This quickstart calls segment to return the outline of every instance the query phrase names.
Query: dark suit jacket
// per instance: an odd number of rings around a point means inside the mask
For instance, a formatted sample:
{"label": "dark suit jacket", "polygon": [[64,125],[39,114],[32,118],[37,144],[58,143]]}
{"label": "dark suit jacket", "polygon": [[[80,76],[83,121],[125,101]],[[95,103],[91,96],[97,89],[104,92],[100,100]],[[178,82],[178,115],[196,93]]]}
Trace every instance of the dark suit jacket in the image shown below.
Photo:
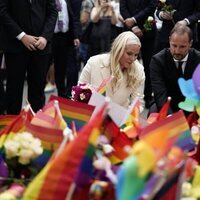
{"label": "dark suit jacket", "polygon": [[[174,22],[175,23],[186,18],[189,20],[190,24],[191,25],[189,25],[193,32],[194,36],[194,40],[196,40],[197,33],[196,24],[198,20],[199,18],[200,20],[200,0],[167,0],[166,2],[167,4],[171,4],[176,11],[173,16]],[[167,42],[169,37],[170,32],[174,26],[173,22],[168,20],[163,20],[162,29],[161,27],[160,34],[160,40],[164,42]],[[158,7],[157,15],[159,18],[160,11],[161,13],[161,8]]]}
{"label": "dark suit jacket", "polygon": [[24,31],[27,34],[38,36],[42,36],[48,40],[48,43],[45,49],[40,52],[45,53],[49,53],[50,49],[50,43],[53,33],[57,16],[57,12],[55,6],[55,0],[32,0],[32,3],[30,3],[30,0],[22,0],[18,1],[8,0],[0,0],[0,22],[2,25],[2,34],[1,32],[3,50],[6,52],[14,52],[14,53],[23,51],[27,48],[15,37]]}
{"label": "dark suit jacket", "polygon": [[142,31],[144,23],[148,16],[154,16],[154,12],[156,7],[156,0],[120,0],[120,12],[122,16],[124,19],[128,18],[133,17],[135,18],[137,22],[137,25]]}
{"label": "dark suit jacket", "polygon": [[82,0],[66,0],[68,8],[69,16],[69,29],[66,34],[66,38],[72,46],[73,44],[74,46],[73,40],[78,38],[79,39],[80,39],[81,33],[80,15],[80,12]]}
{"label": "dark suit jacket", "polygon": [[[154,94],[155,101],[158,108],[160,110],[163,105],[166,101],[169,96],[172,98],[171,103],[171,108],[173,112],[177,111],[179,110],[178,105],[179,102],[184,100],[184,98],[179,88],[178,83],[178,73],[176,65],[170,52],[167,48],[161,51],[157,54],[153,56],[150,65],[150,71],[152,87]],[[190,49],[189,54],[184,73],[184,79],[191,79],[194,71],[197,66],[200,62],[200,52],[194,49]]]}

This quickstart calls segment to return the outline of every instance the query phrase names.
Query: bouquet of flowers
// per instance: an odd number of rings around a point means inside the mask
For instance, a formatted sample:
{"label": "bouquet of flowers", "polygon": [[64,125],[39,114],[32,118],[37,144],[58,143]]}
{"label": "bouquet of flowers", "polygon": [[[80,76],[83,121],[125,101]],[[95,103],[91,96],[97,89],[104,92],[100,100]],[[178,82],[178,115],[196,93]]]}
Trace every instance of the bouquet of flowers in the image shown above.
{"label": "bouquet of flowers", "polygon": [[152,30],[153,26],[156,22],[152,16],[149,16],[145,21],[144,26],[143,24],[144,30],[146,32],[147,32]]}
{"label": "bouquet of flowers", "polygon": [[31,179],[39,172],[39,168],[35,165],[33,163],[34,159],[35,159],[40,155],[43,153],[43,149],[41,145],[41,141],[37,138],[34,138],[32,134],[28,132],[21,132],[23,133],[18,133],[14,134],[14,136],[7,139],[4,144],[4,149],[5,153],[4,157],[4,163],[2,160],[1,165],[1,171],[0,175],[4,174],[4,177],[5,181],[13,182],[17,180],[22,183],[26,182],[26,181]]}
{"label": "bouquet of flowers", "polygon": [[92,94],[92,87],[88,84],[84,84],[86,83],[75,86],[72,87],[72,98],[70,98],[74,101],[76,101],[84,103],[88,103],[90,98]]}

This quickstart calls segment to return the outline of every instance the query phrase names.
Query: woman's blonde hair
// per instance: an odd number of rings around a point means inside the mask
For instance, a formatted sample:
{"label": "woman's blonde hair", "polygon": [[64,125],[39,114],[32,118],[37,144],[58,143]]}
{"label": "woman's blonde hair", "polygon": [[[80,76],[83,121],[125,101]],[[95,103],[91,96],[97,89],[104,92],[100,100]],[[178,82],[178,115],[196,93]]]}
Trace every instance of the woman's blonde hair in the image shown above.
{"label": "woman's blonde hair", "polygon": [[[135,44],[141,47],[141,43],[139,39],[134,33],[130,31],[126,31],[118,35],[115,39],[112,45],[110,53],[110,59],[111,73],[113,77],[111,81],[111,84],[113,91],[117,90],[117,88],[122,80],[123,76],[123,73],[121,69],[119,61],[123,54],[127,45],[130,44]],[[138,78],[138,72],[136,67],[134,67],[135,63],[134,61],[132,64],[132,67],[127,69],[125,73],[127,73],[127,87],[129,87],[133,89],[137,88],[140,83],[140,81]]]}

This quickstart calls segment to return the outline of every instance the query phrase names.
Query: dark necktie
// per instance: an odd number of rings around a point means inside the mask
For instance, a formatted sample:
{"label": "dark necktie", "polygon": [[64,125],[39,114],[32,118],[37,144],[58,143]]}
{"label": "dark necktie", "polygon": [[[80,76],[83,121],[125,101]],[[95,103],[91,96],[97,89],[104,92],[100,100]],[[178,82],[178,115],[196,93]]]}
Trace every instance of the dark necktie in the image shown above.
{"label": "dark necktie", "polygon": [[183,72],[182,67],[183,61],[178,61],[178,77],[183,77]]}

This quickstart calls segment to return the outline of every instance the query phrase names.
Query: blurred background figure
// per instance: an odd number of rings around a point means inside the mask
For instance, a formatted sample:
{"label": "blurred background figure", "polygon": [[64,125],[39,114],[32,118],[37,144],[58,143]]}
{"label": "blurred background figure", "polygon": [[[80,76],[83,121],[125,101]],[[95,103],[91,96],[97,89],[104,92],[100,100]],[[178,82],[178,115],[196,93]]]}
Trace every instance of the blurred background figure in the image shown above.
{"label": "blurred background figure", "polygon": [[89,55],[90,56],[96,55],[100,53],[107,52],[110,50],[111,43],[112,25],[115,25],[117,22],[117,16],[112,5],[110,0],[96,0],[95,5],[92,10],[91,13],[91,20],[93,23],[93,25],[91,33],[91,39]]}
{"label": "blurred background figure", "polygon": [[114,25],[112,25],[111,34],[111,41],[115,41],[114,40],[119,34],[123,32],[124,22],[124,20],[121,14],[120,13],[120,5],[119,0],[113,0],[112,2],[111,0],[111,5],[112,5],[116,14],[117,19],[117,23]]}
{"label": "blurred background figure", "polygon": [[[91,30],[87,30],[92,28],[90,26],[90,22],[91,24],[90,16],[92,9],[93,8],[95,4],[94,4],[93,0],[83,0],[82,2],[80,14],[80,20],[82,29],[82,33],[80,42],[79,53],[79,57],[81,63],[82,61],[84,65],[85,65],[87,61],[89,56],[88,53],[89,55],[88,49],[89,51],[90,40],[91,34],[90,36]],[[85,35],[88,34],[90,35]]]}
{"label": "blurred background figure", "polygon": [[157,6],[157,10],[156,14],[159,19],[163,22],[162,24],[162,28],[158,32],[156,37],[155,50],[155,54],[164,48],[169,47],[169,35],[175,24],[178,23],[184,25],[188,25],[191,29],[193,33],[193,46],[195,46],[198,40],[198,36],[197,23],[200,18],[200,1],[198,0],[166,0],[166,5],[170,5],[171,6],[171,10],[165,10],[162,4],[158,0]]}
{"label": "blurred background figure", "polygon": [[6,99],[5,101],[7,114],[19,114],[21,110],[22,104],[24,84],[25,79],[27,79],[28,89],[28,99],[34,112],[36,112],[44,106],[45,100],[44,90],[46,81],[46,77],[51,49],[51,41],[57,17],[57,12],[55,8],[55,0],[43,0],[41,4],[41,0],[28,1],[26,0],[14,1],[0,0],[0,19],[2,27],[1,42],[2,48],[5,56],[6,70]]}
{"label": "blurred background figure", "polygon": [[151,16],[153,18],[157,3],[157,0],[147,0],[143,1],[139,0],[120,0],[120,12],[123,18],[124,18],[124,22],[125,30],[130,30],[137,35],[140,39],[142,44],[141,49],[141,57],[144,67],[146,80],[145,81],[145,88],[144,93],[145,107],[148,109],[153,102],[152,91],[149,65],[151,58],[153,54],[153,49],[155,40],[156,28],[156,24],[152,22],[152,26],[148,28],[150,29],[149,30],[145,29],[144,25],[146,20]]}
{"label": "blurred background figure", "polygon": [[80,45],[80,40],[81,31],[80,18],[81,0],[57,0],[56,3],[57,9],[59,14],[54,32],[53,41],[53,57],[55,73],[55,79],[57,90],[58,96],[66,98],[71,98],[71,90],[72,86],[76,85],[78,80],[79,67],[77,61],[77,51]]}

